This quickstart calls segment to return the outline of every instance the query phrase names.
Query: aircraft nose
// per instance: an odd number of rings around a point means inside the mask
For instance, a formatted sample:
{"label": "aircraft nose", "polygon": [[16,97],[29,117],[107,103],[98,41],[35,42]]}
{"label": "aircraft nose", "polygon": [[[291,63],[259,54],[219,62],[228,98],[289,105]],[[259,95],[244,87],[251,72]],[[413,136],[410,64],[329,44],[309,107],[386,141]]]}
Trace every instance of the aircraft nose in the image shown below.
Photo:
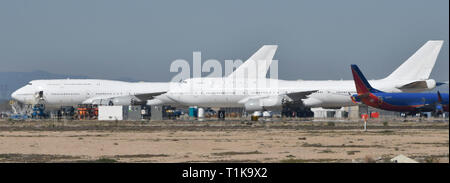
{"label": "aircraft nose", "polygon": [[18,100],[18,98],[17,91],[14,91],[11,95],[12,98],[16,100]]}

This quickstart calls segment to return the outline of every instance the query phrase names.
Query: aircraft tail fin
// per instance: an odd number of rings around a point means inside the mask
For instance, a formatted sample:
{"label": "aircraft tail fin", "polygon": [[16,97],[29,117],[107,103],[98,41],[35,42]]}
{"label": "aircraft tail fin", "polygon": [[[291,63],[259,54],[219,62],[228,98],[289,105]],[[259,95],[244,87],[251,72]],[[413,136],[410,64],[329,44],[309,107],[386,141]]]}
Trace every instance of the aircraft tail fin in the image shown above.
{"label": "aircraft tail fin", "polygon": [[274,56],[278,46],[276,45],[264,45],[246,61],[242,64],[232,73],[228,76],[229,78],[238,77],[244,77],[245,75],[245,71],[247,71],[247,77],[250,78],[265,78],[267,74],[267,72],[272,62],[272,60]]}
{"label": "aircraft tail fin", "polygon": [[357,65],[352,64],[351,67],[354,80],[356,88],[358,94],[375,93],[380,93],[381,91],[374,89],[369,83],[358,67]]}
{"label": "aircraft tail fin", "polygon": [[428,79],[433,68],[438,55],[443,44],[443,40],[431,40],[427,42],[418,50],[402,64],[393,72],[384,79],[388,80],[424,80]]}

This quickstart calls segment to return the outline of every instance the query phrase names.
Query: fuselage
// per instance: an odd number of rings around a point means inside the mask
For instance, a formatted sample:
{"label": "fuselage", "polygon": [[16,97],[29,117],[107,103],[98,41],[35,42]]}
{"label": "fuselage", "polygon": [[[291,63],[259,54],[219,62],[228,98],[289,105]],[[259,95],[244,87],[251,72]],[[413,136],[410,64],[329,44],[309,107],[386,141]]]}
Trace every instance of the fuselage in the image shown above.
{"label": "fuselage", "polygon": [[[264,97],[273,99],[275,101],[280,101],[285,94],[302,91],[315,91],[305,99],[302,100],[305,106],[310,107],[328,107],[332,108],[355,105],[349,97],[356,92],[353,80],[331,80],[325,81],[303,80],[293,81],[266,79],[264,80],[232,80],[228,78],[192,78],[179,83],[173,83],[170,88],[169,92],[155,98],[163,100],[165,98],[187,106],[196,105],[206,107],[243,107],[247,99]],[[397,88],[398,82],[382,80],[372,80],[371,83],[375,86],[389,92],[410,92],[407,90],[402,90]],[[280,105],[280,102],[271,102],[275,106]],[[411,91],[416,91],[419,89],[415,89]],[[425,91],[430,89],[421,89]],[[263,83],[262,85],[256,83]]]}
{"label": "fuselage", "polygon": [[[66,79],[44,80],[36,80],[32,81],[12,94],[13,98],[22,102],[30,104],[36,103],[36,96],[38,92],[42,91],[47,106],[74,106],[98,98],[108,98],[132,95],[167,91],[167,93],[156,97],[160,101],[162,105],[178,104],[186,106],[221,107],[243,107],[248,99],[266,97],[265,105],[268,106],[280,107],[284,94],[301,91],[309,91],[318,90],[302,100],[305,106],[310,107],[327,107],[332,108],[355,105],[349,97],[357,92],[352,80],[330,80],[326,81],[304,80],[292,81],[268,79],[261,80],[232,80],[225,78],[192,78],[179,83],[153,82],[127,82],[107,80],[85,79]],[[398,89],[395,82],[380,80],[373,80],[369,82],[384,91],[391,92],[409,92],[407,91]]]}
{"label": "fuselage", "polygon": [[72,106],[83,103],[85,101],[91,99],[116,97],[163,91],[167,91],[169,87],[169,83],[145,82],[127,82],[107,80],[85,79],[56,79],[52,80],[35,80],[30,82],[25,86],[15,91],[12,95],[13,98],[24,103],[33,104],[37,102],[36,99],[38,92],[42,92],[46,105],[51,106],[53,105],[58,106]]}
{"label": "fuselage", "polygon": [[446,94],[440,94],[442,98],[442,101],[439,101],[438,94],[434,93],[370,93],[367,98],[362,98],[361,101],[366,105],[385,110],[403,112],[433,112],[435,105],[442,105],[443,110],[448,112],[449,108],[449,95],[445,93]]}

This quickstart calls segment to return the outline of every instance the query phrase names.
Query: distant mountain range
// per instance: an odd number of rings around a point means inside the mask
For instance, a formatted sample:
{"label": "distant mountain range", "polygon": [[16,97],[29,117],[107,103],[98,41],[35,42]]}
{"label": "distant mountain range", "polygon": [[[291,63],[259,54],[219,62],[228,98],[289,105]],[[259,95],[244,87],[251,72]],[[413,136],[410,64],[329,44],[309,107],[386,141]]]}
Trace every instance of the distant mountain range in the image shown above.
{"label": "distant mountain range", "polygon": [[[50,72],[36,70],[38,71],[26,72],[0,72],[0,100],[9,100],[12,92],[25,85],[31,80],[46,79],[68,79],[66,78],[75,79],[87,79],[90,77],[85,76],[69,75],[49,73]],[[107,79],[124,81],[131,82],[135,82],[140,81],[130,78],[91,78],[94,79]]]}

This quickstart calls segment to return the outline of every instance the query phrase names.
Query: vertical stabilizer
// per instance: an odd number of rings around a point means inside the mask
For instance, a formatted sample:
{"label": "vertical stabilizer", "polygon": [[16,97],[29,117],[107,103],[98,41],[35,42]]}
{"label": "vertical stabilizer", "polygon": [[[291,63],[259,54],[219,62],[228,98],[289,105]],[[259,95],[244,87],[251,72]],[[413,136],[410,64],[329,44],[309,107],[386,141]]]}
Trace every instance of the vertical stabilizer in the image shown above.
{"label": "vertical stabilizer", "polygon": [[393,72],[389,76],[384,79],[389,80],[424,80],[428,79],[433,68],[438,55],[442,46],[443,42],[442,40],[430,40],[425,44],[401,65]]}
{"label": "vertical stabilizer", "polygon": [[354,80],[356,89],[358,94],[365,94],[370,92],[372,93],[376,93],[381,92],[381,91],[374,89],[369,83],[358,67],[359,66],[355,65],[352,64],[351,66],[353,78]]}
{"label": "vertical stabilizer", "polygon": [[276,45],[264,45],[246,61],[242,64],[232,73],[227,77],[231,78],[235,77],[237,78],[241,78],[245,77],[250,78],[265,78],[267,74],[267,72],[272,62],[273,58],[278,46]]}

